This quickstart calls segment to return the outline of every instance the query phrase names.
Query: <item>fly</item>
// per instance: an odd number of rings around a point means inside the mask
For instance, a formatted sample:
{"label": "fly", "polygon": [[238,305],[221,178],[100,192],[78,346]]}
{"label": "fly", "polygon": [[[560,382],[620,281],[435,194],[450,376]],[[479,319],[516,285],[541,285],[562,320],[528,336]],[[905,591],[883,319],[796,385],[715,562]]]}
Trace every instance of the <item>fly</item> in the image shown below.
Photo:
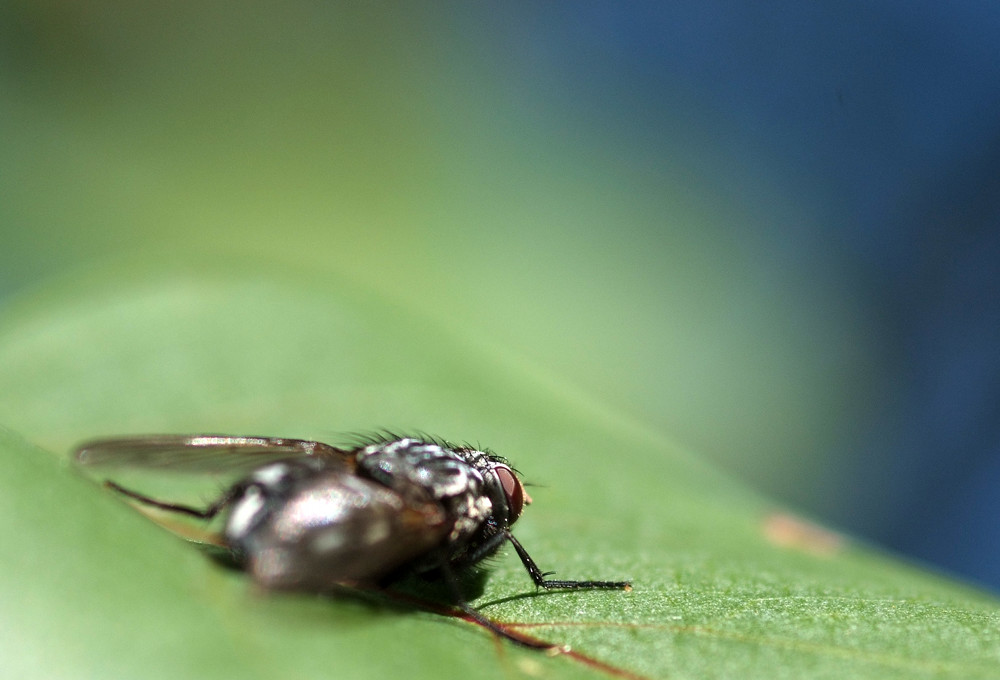
{"label": "fly", "polygon": [[[338,447],[316,441],[277,438],[212,435],[155,435],[97,440],[84,444],[75,451],[75,461],[85,467],[175,471],[239,475],[215,500],[202,507],[159,500],[105,478],[104,485],[148,512],[186,516],[207,523],[197,540],[219,546],[262,587],[278,590],[323,591],[338,586],[376,587],[410,574],[441,573],[454,603],[465,615],[498,635],[525,646],[546,648],[550,645],[516,635],[473,608],[462,594],[458,575],[495,553],[505,543],[510,542],[536,587],[567,590],[632,588],[628,581],[584,581],[548,579],[510,530],[531,499],[514,469],[499,455],[434,439],[390,436],[372,437],[350,447]],[[206,527],[218,518],[220,527],[210,530]]]}

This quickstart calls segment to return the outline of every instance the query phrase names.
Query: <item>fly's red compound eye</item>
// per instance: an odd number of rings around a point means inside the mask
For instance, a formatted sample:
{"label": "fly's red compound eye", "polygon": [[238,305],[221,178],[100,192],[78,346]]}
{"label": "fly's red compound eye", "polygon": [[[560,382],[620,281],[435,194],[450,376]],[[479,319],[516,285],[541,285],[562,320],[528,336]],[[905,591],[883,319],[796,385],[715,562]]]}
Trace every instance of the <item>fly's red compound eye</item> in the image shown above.
{"label": "fly's red compound eye", "polygon": [[514,472],[506,465],[498,464],[493,468],[502,486],[507,501],[508,511],[508,522],[512,525],[519,517],[525,504],[531,504],[531,499],[524,489],[523,485]]}

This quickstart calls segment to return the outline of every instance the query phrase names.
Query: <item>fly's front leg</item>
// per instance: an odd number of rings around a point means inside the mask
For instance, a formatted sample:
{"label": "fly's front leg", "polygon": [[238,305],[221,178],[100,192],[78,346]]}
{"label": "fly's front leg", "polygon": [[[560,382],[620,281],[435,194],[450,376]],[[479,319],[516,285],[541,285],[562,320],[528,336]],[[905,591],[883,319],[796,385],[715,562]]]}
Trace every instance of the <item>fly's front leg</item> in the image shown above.
{"label": "fly's front leg", "polygon": [[524,637],[487,617],[469,604],[462,593],[459,580],[448,562],[443,560],[440,567],[443,577],[449,587],[453,604],[467,616],[496,635],[524,647],[543,650],[559,650],[559,647],[535,638]]}
{"label": "fly's front leg", "polygon": [[505,531],[506,539],[511,542],[523,564],[536,586],[548,589],[565,589],[569,590],[592,589],[606,589],[631,590],[631,583],[627,581],[578,581],[549,579],[545,577],[555,572],[542,572],[518,540],[508,530]]}

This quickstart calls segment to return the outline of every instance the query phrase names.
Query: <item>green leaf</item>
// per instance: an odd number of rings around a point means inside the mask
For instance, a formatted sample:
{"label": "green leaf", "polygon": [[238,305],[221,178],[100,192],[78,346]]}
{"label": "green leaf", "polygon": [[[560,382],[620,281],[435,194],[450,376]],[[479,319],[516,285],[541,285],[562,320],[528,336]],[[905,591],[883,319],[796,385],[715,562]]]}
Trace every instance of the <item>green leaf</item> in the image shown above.
{"label": "green leaf", "polygon": [[[996,600],[796,519],[632,420],[569,390],[541,370],[476,345],[467,337],[391,306],[336,278],[309,273],[252,277],[214,261],[210,269],[153,274],[153,263],[76,278],[10,308],[0,336],[0,442],[5,468],[0,480],[1,654],[10,677],[246,678],[651,677],[687,678],[1000,677],[1000,619]],[[266,594],[140,516],[69,467],[66,453],[79,439],[145,432],[228,432],[337,440],[340,434],[385,427],[420,430],[489,447],[512,459],[531,483],[534,501],[514,531],[540,564],[566,578],[632,578],[633,592],[536,593],[514,555],[496,558],[475,602],[486,615],[577,652],[552,656],[517,648],[460,619],[361,598]]]}

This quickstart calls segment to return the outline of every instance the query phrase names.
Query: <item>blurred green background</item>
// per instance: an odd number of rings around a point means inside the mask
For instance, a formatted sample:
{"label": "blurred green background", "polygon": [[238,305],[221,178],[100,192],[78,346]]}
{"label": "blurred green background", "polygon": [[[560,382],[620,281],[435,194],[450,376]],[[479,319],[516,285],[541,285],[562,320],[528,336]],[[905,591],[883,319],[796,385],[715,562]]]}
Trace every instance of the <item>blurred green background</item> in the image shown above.
{"label": "blurred green background", "polygon": [[[769,269],[736,233],[755,220],[786,222],[807,219],[798,196],[768,177],[753,177],[723,148],[708,162],[702,157],[709,124],[691,128],[692,111],[681,101],[661,122],[675,131],[668,154],[614,137],[579,113],[581,103],[571,90],[549,90],[522,78],[509,42],[462,9],[242,5],[238,9],[183,2],[160,7],[91,3],[15,3],[4,10],[4,79],[0,281],[6,296],[103,259],[151,255],[167,263],[218,253],[245,257],[247,271],[325,267],[577,386],[588,398],[600,400],[760,479],[774,474],[787,483],[816,471],[812,453],[824,449],[834,423],[853,418],[852,402],[867,356],[863,334],[834,272]],[[713,177],[705,165],[724,169]]]}
{"label": "blurred green background", "polygon": [[[909,19],[910,3],[878,3],[857,15],[858,7],[807,9],[682,3],[667,11],[648,5],[562,10],[530,4],[358,5],[176,2],[165,5],[13,1],[0,5],[0,303],[15,301],[48,283],[135,261],[137,278],[179,265],[241,260],[247,273],[326,271],[435,322],[475,346],[515,362],[615,414],[670,437],[774,495],[884,540],[920,486],[880,458],[882,431],[872,426],[873,410],[904,398],[892,395],[895,337],[881,325],[895,302],[880,300],[882,264],[844,244],[892,239],[863,228],[903,202],[919,213],[922,184],[896,168],[941,167],[926,134],[905,124],[919,80],[904,80],[900,64],[939,17],[926,10]],[[964,73],[980,62],[955,58],[947,68]],[[318,425],[336,431],[357,427],[334,419]],[[920,149],[925,167],[914,164],[910,149]]]}

